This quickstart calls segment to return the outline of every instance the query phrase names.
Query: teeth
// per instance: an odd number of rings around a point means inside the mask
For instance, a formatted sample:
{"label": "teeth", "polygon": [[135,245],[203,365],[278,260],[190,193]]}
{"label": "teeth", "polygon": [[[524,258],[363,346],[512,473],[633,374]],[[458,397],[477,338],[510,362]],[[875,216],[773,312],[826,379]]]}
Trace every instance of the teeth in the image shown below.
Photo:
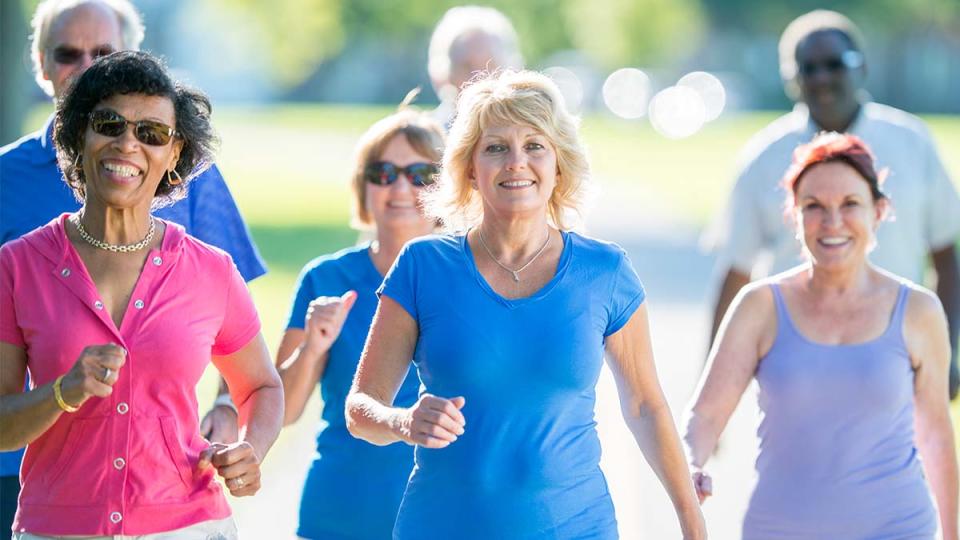
{"label": "teeth", "polygon": [[121,165],[110,163],[104,163],[104,168],[109,171],[118,174],[122,176],[135,176],[139,174],[139,170],[131,166]]}
{"label": "teeth", "polygon": [[518,181],[512,181],[502,182],[501,185],[505,187],[525,187],[533,185],[533,181],[529,180],[520,180]]}
{"label": "teeth", "polygon": [[820,239],[820,242],[826,245],[839,245],[844,243],[848,241],[848,238],[844,237],[829,237]]}
{"label": "teeth", "polygon": [[390,207],[399,208],[413,208],[415,205],[411,202],[404,202],[392,201],[388,203],[389,208]]}

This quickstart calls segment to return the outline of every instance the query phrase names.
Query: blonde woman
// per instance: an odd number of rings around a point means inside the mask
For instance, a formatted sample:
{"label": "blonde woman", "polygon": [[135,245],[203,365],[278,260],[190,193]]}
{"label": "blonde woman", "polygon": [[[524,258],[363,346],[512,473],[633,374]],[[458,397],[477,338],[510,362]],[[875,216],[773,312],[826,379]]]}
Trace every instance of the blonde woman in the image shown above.
{"label": "blonde woman", "polygon": [[[354,223],[360,228],[373,230],[373,240],[309,262],[300,274],[287,327],[276,357],[285,391],[285,425],[296,422],[318,383],[324,404],[322,415],[324,425],[317,436],[317,451],[302,491],[298,535],[303,538],[342,539],[380,539],[389,537],[406,482],[413,465],[412,449],[401,444],[382,449],[359,441],[347,434],[344,418],[344,404],[377,304],[376,289],[406,241],[432,232],[436,224],[423,215],[419,197],[424,187],[434,181],[443,145],[443,129],[426,114],[406,109],[376,122],[358,142],[351,185],[354,195]],[[396,394],[396,402],[408,405],[415,403],[420,382],[412,371],[404,380]]]}
{"label": "blonde woman", "polygon": [[[612,502],[599,464],[600,448],[594,421],[595,387],[605,352],[621,388],[625,419],[673,499],[685,538],[705,538],[704,525],[673,422],[655,373],[642,286],[623,249],[570,231],[570,214],[578,212],[590,171],[574,118],[567,112],[557,88],[548,78],[534,72],[506,72],[475,82],[462,93],[445,156],[441,188],[430,194],[430,209],[450,227],[464,233],[420,239],[407,244],[382,285],[380,304],[347,404],[347,425],[354,435],[381,446],[399,441],[415,446],[415,468],[408,483],[394,529],[394,538],[440,539],[457,538],[617,538],[617,527]],[[417,402],[408,407],[393,400],[412,359],[424,387]]]}

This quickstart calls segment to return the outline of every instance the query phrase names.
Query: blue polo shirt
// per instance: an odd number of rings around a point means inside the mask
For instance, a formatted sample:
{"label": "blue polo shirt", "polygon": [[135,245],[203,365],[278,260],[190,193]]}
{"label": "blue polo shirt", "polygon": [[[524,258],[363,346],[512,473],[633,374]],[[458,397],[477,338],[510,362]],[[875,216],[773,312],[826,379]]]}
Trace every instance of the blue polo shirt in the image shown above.
{"label": "blue polo shirt", "polygon": [[[58,166],[52,137],[53,115],[41,130],[26,136],[0,149],[0,245],[17,238],[46,223],[59,214],[79,209],[80,205],[65,182]],[[155,216],[183,225],[187,233],[230,254],[245,280],[250,281],[266,273],[266,268],[225,182],[217,166],[212,166],[189,183],[188,196],[172,205],[156,211]],[[0,453],[0,476],[18,475],[22,451]]]}

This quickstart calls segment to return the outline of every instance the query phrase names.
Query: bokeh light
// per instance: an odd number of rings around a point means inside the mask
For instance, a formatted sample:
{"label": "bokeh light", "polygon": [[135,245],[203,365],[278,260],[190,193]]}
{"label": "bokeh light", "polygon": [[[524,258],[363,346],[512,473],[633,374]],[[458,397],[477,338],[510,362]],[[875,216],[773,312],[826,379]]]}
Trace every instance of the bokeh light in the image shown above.
{"label": "bokeh light", "polygon": [[709,122],[718,118],[724,109],[726,102],[726,91],[721,81],[715,76],[709,73],[701,71],[695,71],[683,76],[678,82],[677,86],[690,88],[699,94],[705,107],[705,122]]}
{"label": "bokeh light", "polygon": [[604,102],[611,112],[622,118],[629,119],[640,118],[646,114],[651,88],[650,78],[641,70],[633,68],[622,68],[611,73],[603,84],[602,93]]}
{"label": "bokeh light", "polygon": [[576,73],[568,68],[557,66],[546,68],[543,72],[555,82],[564,98],[567,108],[570,112],[575,114],[579,112],[583,103],[584,93],[583,85]]}
{"label": "bokeh light", "polygon": [[657,93],[651,101],[649,109],[650,121],[656,131],[667,138],[676,139],[687,137],[698,132],[705,122],[705,106],[702,98],[696,91],[686,86],[672,86]]}

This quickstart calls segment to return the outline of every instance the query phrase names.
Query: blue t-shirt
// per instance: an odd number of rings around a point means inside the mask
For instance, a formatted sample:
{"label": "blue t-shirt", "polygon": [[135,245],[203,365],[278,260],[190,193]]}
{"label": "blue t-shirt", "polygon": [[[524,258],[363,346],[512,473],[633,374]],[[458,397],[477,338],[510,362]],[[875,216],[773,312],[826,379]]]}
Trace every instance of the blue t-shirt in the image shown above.
{"label": "blue t-shirt", "polygon": [[497,539],[617,538],[615,512],[599,464],[601,451],[594,420],[595,387],[603,361],[605,338],[623,327],[645,298],[644,290],[624,251],[619,246],[563,232],[563,249],[554,278],[531,297],[509,300],[496,293],[478,271],[465,237],[433,236],[408,243],[378,291],[399,303],[416,321],[420,331],[413,358],[425,391],[441,397],[465,396],[466,433],[444,449],[415,448],[415,468],[407,486],[394,529],[394,539]]}
{"label": "blue t-shirt", "polygon": [[[318,296],[340,296],[350,289],[359,294],[338,337],[329,350],[327,363],[319,384],[323,405],[321,428],[317,438],[317,451],[304,485],[301,499],[298,536],[319,539],[363,539],[378,540],[389,537],[406,483],[413,465],[413,448],[403,443],[379,447],[354,438],[346,429],[344,410],[345,403],[378,302],[375,291],[383,279],[370,258],[369,243],[312,260],[304,267],[298,280],[287,328],[303,328],[308,304]],[[418,399],[419,381],[412,367],[395,398],[395,405],[406,408]]]}
{"label": "blue t-shirt", "polygon": [[[41,130],[26,136],[0,149],[0,245],[17,238],[36,228],[44,225],[60,214],[77,210],[80,206],[63,177],[57,163],[52,137],[53,115]],[[190,235],[226,251],[231,255],[245,281],[249,281],[266,273],[266,268],[222,176],[215,165],[190,182],[186,198],[155,212],[156,216],[182,225]],[[0,453],[0,476],[18,475],[23,450]]]}

